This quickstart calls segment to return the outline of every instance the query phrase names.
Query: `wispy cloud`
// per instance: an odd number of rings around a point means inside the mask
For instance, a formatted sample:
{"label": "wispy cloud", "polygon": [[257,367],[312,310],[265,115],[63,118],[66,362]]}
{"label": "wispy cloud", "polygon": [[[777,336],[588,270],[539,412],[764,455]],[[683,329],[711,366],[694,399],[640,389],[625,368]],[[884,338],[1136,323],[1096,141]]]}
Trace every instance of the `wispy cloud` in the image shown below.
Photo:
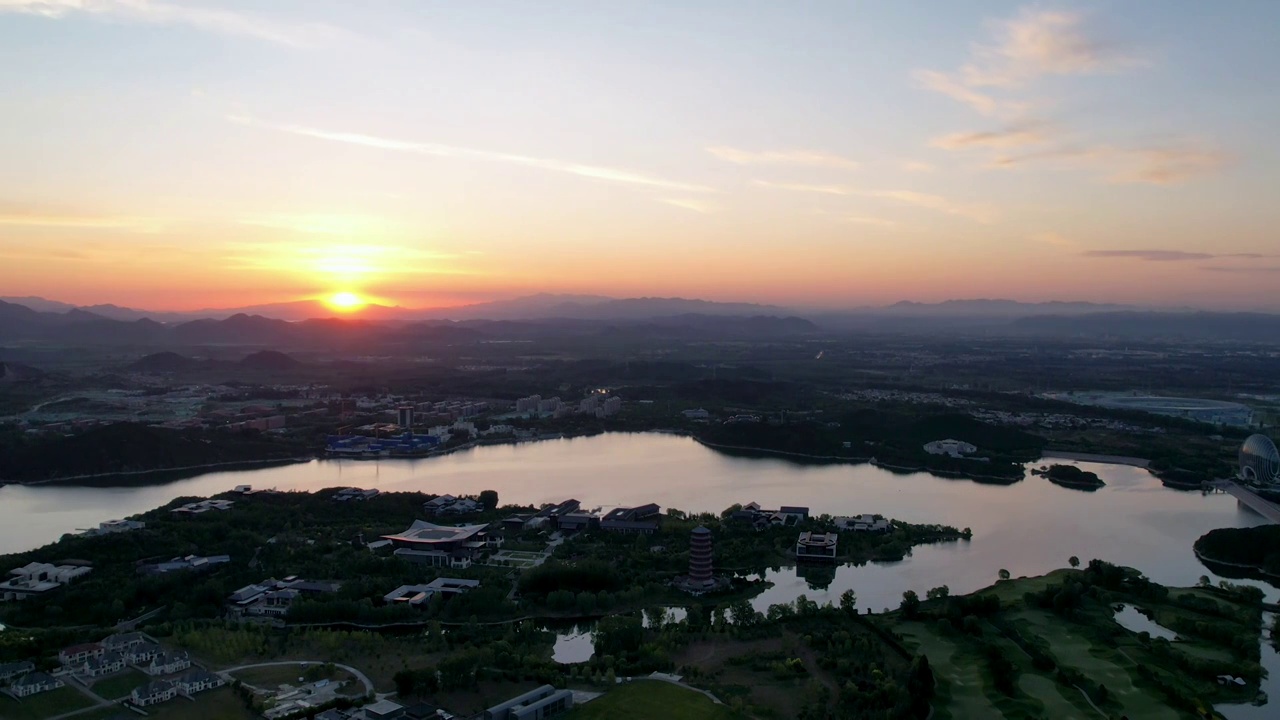
{"label": "wispy cloud", "polygon": [[288,23],[264,16],[223,9],[149,0],[0,0],[0,12],[29,14],[55,19],[78,15],[95,16],[113,20],[163,26],[188,26],[220,34],[253,38],[279,44],[298,47],[322,45],[349,33],[330,25],[315,23]]}
{"label": "wispy cloud", "polygon": [[1229,157],[1221,151],[1214,148],[1197,144],[1128,148],[1103,145],[1087,146],[1065,146],[1031,153],[998,157],[992,162],[995,167],[1008,168],[1035,163],[1056,163],[1093,168],[1102,174],[1107,181],[1117,184],[1146,184],[1169,185],[1216,173],[1228,163]]}
{"label": "wispy cloud", "polygon": [[1051,139],[1052,131],[1045,122],[1025,121],[1009,125],[999,130],[957,133],[951,134],[934,139],[931,144],[935,147],[951,150],[979,147],[988,148],[1002,148],[1041,144]]}
{"label": "wispy cloud", "polygon": [[996,216],[996,210],[987,206],[974,204],[960,203],[941,196],[910,191],[896,190],[892,191],[876,191],[865,193],[868,197],[882,198],[916,206],[946,214],[964,217],[979,223],[988,224],[995,222]]}
{"label": "wispy cloud", "polygon": [[0,226],[10,226],[40,228],[62,228],[112,230],[133,230],[145,232],[153,232],[160,229],[162,222],[154,218],[119,216],[98,216],[71,214],[50,214],[42,213],[0,212]]}
{"label": "wispy cloud", "polygon": [[1015,115],[1024,107],[1020,104],[1008,103],[967,86],[946,73],[930,70],[919,70],[914,73],[914,77],[922,87],[941,94],[966,105],[984,116],[999,117]]}
{"label": "wispy cloud", "polygon": [[682,198],[662,198],[661,202],[677,207],[700,213],[707,214],[713,213],[719,210],[719,207],[711,203],[696,199]]}
{"label": "wispy cloud", "polygon": [[1029,8],[1024,10],[1016,18],[991,23],[995,43],[974,46],[972,60],[962,67],[960,75],[965,85],[971,87],[991,86],[1006,87],[1017,86],[1037,77],[1052,75],[1085,75],[1109,72],[1139,64],[1138,59],[1090,35],[1085,26],[1084,16],[1078,13]]}
{"label": "wispy cloud", "polygon": [[307,137],[380,149],[431,156],[467,159],[520,165],[596,179],[683,192],[709,193],[717,191],[709,186],[672,181],[627,170],[581,164],[560,160],[481,150],[435,143],[398,140],[359,133],[337,132],[298,125],[266,123],[245,115],[230,115],[226,118],[235,123]]}
{"label": "wispy cloud", "polygon": [[867,190],[837,185],[818,185],[779,183],[761,180],[755,180],[757,186],[791,191],[844,196],[855,196],[882,199],[915,206],[946,214],[958,216],[986,224],[995,222],[997,214],[995,210],[989,206],[957,202],[942,196],[904,190]]}
{"label": "wispy cloud", "polygon": [[1086,257],[1113,258],[1131,258],[1154,262],[1175,262],[1233,258],[1242,259],[1260,259],[1276,256],[1257,253],[1211,253],[1161,249],[1119,249],[1117,250],[1094,250],[1083,253]]}
{"label": "wispy cloud", "polygon": [[804,150],[764,151],[752,151],[724,146],[706,147],[707,152],[722,160],[741,165],[787,165],[847,168],[851,169],[859,166],[856,161],[836,155],[824,152]]}
{"label": "wispy cloud", "polygon": [[1043,244],[1065,249],[1074,249],[1078,247],[1079,243],[1058,233],[1049,231],[1036,234],[1032,236],[1033,240]]}

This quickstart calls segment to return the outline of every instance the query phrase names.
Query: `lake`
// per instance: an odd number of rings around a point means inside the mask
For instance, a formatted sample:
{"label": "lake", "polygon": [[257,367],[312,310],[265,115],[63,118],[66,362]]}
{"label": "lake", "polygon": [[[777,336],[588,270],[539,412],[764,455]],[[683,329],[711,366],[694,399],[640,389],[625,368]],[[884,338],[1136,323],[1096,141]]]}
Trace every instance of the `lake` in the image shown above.
{"label": "lake", "polygon": [[[179,496],[209,496],[242,484],[282,490],[312,490],[340,486],[376,487],[384,491],[472,494],[496,489],[503,503],[536,504],[576,498],[586,507],[631,506],[650,502],[687,511],[720,511],[735,503],[758,502],[763,506],[804,505],[814,514],[847,515],[873,513],[915,523],[940,523],[973,530],[972,541],[920,547],[901,562],[840,567],[823,573],[784,567],[765,574],[775,584],[752,602],[758,610],[803,594],[819,602],[835,602],[846,588],[857,593],[859,607],[880,610],[897,606],[904,591],[947,585],[955,595],[993,584],[1002,568],[1016,576],[1035,575],[1066,566],[1069,557],[1098,558],[1140,569],[1156,582],[1176,586],[1194,585],[1202,574],[1218,579],[1197,561],[1191,547],[1198,536],[1217,527],[1246,527],[1266,522],[1228,495],[1170,490],[1143,469],[1121,465],[1073,463],[1098,474],[1108,485],[1094,492],[1080,492],[1031,476],[1010,486],[988,485],[920,473],[898,474],[868,465],[802,464],[780,459],[727,456],[685,437],[659,434],[608,434],[599,436],[475,448],[437,458],[370,461],[326,460],[255,470],[211,473],[154,486],[12,485],[0,488],[0,553],[19,552],[57,540],[62,534],[158,507]],[[1275,653],[1264,647],[1264,664],[1273,672],[1267,690],[1280,674]],[[564,640],[564,656],[584,652],[582,637]],[[1258,708],[1232,708],[1231,718],[1253,717]],[[1280,591],[1266,587],[1270,599],[1280,598]]]}

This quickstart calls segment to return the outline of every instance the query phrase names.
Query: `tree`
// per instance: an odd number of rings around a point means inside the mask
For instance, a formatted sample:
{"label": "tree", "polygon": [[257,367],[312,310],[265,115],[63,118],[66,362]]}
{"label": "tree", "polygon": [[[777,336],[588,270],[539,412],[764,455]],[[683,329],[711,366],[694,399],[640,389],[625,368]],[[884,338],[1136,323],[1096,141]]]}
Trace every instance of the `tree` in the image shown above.
{"label": "tree", "polygon": [[926,595],[927,599],[931,600],[946,599],[949,595],[949,586],[943,585],[928,590]]}
{"label": "tree", "polygon": [[497,508],[499,500],[498,492],[494,490],[484,490],[479,494],[478,499],[481,505],[487,510],[491,511]]}
{"label": "tree", "polygon": [[903,593],[903,599],[900,608],[906,618],[911,619],[915,617],[918,611],[920,605],[920,601],[919,597],[915,591],[909,590]]}
{"label": "tree", "polygon": [[1072,555],[1069,559],[1069,563],[1072,568],[1078,568],[1080,564],[1080,559],[1076,556]]}
{"label": "tree", "polygon": [[840,607],[846,614],[853,615],[857,614],[856,604],[857,600],[855,593],[850,589],[841,594],[840,599]]}
{"label": "tree", "polygon": [[1000,569],[998,573],[999,580],[1006,580],[1010,579],[1011,575],[1010,571],[1006,569]]}

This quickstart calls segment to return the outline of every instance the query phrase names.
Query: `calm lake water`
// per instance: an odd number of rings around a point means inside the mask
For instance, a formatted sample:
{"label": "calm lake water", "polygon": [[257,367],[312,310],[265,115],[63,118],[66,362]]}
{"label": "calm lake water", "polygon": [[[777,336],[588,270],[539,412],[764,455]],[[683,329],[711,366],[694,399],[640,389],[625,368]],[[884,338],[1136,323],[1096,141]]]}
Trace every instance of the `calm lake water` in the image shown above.
{"label": "calm lake water", "polygon": [[[844,515],[878,513],[901,520],[972,528],[973,540],[918,548],[902,562],[841,567],[823,574],[784,568],[766,574],[775,585],[753,601],[758,610],[806,594],[811,600],[836,602],[843,590],[854,589],[860,607],[878,611],[897,606],[904,591],[947,585],[953,593],[967,593],[993,583],[1002,568],[1016,576],[1035,575],[1066,566],[1069,557],[1098,558],[1140,569],[1158,583],[1177,586],[1194,585],[1202,574],[1218,579],[1197,561],[1191,549],[1196,538],[1213,528],[1261,525],[1265,521],[1229,496],[1170,490],[1143,469],[1118,465],[1074,463],[1099,475],[1108,485],[1094,493],[1068,489],[1034,476],[1010,486],[985,485],[921,473],[897,474],[867,465],[805,465],[779,459],[726,456],[683,437],[655,434],[611,434],[593,437],[483,447],[432,459],[376,461],[327,460],[259,470],[214,473],[147,487],[11,486],[0,488],[0,553],[23,551],[57,540],[62,534],[158,507],[179,496],[208,496],[242,484],[282,490],[314,490],[338,486],[376,487],[384,491],[472,494],[494,488],[504,503],[536,504],[574,497],[590,508],[657,502],[667,508],[718,512],[734,503],[759,502],[762,506],[805,505],[815,514]],[[1275,683],[1280,671],[1274,651],[1263,650]],[[581,639],[565,643],[564,655],[581,652]],[[1237,708],[1230,717],[1253,717],[1246,708]],[[1267,587],[1270,598],[1280,597],[1280,591]]]}

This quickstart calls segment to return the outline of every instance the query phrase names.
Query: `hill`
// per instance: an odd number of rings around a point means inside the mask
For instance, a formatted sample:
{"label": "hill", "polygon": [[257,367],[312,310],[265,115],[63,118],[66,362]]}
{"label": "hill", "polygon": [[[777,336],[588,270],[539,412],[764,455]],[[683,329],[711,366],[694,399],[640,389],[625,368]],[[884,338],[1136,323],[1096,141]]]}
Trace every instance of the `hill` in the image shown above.
{"label": "hill", "polygon": [[237,363],[244,369],[271,372],[286,372],[295,370],[303,364],[289,355],[276,351],[269,351],[254,352]]}

